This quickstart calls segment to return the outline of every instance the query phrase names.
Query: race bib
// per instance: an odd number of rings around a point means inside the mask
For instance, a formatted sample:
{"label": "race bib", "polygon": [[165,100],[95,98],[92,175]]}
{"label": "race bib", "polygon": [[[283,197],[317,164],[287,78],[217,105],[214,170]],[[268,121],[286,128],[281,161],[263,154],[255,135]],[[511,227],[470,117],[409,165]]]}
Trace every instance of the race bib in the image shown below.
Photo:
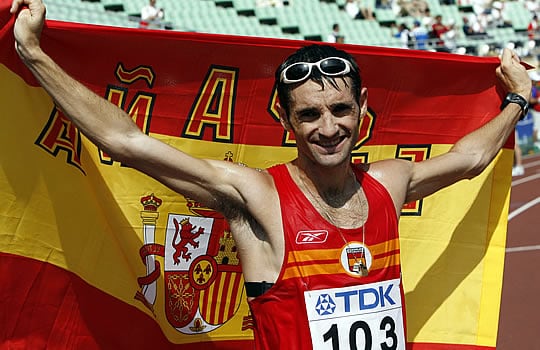
{"label": "race bib", "polygon": [[309,291],[304,292],[304,295],[312,341],[313,349],[318,350],[326,349],[331,350],[405,350],[405,339],[400,288],[400,279],[386,281],[357,286]]}

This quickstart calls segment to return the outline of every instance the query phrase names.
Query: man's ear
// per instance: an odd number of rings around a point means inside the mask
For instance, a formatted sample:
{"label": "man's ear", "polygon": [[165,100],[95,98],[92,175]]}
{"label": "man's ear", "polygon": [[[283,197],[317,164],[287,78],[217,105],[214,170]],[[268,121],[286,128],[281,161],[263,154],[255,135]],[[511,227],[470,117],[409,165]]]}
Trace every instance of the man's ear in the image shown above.
{"label": "man's ear", "polygon": [[276,108],[278,112],[280,120],[280,122],[284,128],[285,130],[289,131],[291,130],[291,126],[289,121],[289,117],[287,113],[284,108],[283,108],[279,102],[276,103]]}
{"label": "man's ear", "polygon": [[361,89],[359,101],[358,101],[360,109],[360,118],[361,118],[366,115],[368,108],[368,91],[366,87],[365,87]]}

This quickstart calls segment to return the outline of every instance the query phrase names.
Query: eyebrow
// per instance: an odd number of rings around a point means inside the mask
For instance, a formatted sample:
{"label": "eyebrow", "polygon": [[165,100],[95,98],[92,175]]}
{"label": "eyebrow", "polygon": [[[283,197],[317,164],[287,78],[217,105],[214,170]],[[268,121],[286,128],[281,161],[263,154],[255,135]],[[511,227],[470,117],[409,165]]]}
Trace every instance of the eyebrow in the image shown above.
{"label": "eyebrow", "polygon": [[295,114],[300,115],[310,113],[319,113],[319,109],[315,107],[308,107],[300,109],[294,112],[297,113]]}
{"label": "eyebrow", "polygon": [[337,107],[348,107],[350,108],[354,106],[354,103],[350,101],[339,101],[330,105],[331,108],[333,109]]}

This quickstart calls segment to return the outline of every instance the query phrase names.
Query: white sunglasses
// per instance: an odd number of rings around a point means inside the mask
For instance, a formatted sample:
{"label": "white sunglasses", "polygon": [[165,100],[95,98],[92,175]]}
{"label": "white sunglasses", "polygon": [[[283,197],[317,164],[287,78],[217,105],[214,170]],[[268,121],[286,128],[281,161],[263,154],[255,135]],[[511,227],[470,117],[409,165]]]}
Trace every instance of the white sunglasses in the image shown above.
{"label": "white sunglasses", "polygon": [[307,62],[297,62],[287,67],[281,72],[280,79],[281,82],[287,84],[291,84],[300,82],[308,78],[312,72],[312,67],[316,66],[320,72],[324,75],[333,77],[345,75],[351,71],[351,63],[346,59],[339,57],[328,57],[313,63]]}

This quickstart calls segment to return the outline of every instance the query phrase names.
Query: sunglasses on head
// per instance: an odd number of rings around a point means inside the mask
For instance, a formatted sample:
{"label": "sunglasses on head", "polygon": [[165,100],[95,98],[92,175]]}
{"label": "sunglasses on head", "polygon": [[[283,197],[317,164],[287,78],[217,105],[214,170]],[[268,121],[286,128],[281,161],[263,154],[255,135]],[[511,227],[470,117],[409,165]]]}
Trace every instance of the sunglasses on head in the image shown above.
{"label": "sunglasses on head", "polygon": [[346,59],[339,57],[328,57],[313,63],[307,62],[299,62],[292,64],[284,69],[281,73],[280,80],[282,83],[291,84],[300,82],[306,79],[311,75],[313,66],[317,67],[321,74],[332,77],[345,75],[352,70],[351,63]]}

